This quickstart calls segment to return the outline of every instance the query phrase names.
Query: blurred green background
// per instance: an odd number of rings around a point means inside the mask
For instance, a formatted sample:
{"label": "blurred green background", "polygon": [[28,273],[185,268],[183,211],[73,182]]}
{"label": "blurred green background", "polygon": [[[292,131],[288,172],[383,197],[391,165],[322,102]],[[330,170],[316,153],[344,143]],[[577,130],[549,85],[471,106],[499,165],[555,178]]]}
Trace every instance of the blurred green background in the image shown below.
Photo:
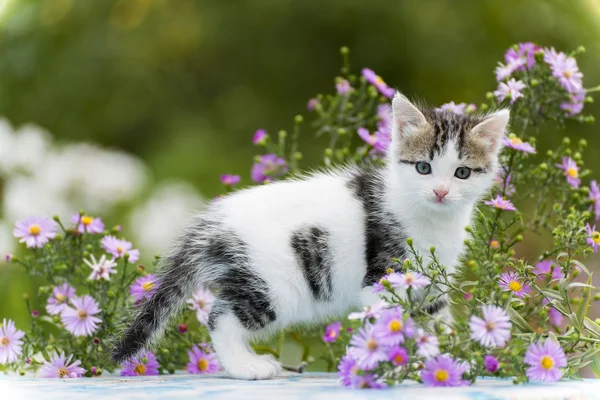
{"label": "blurred green background", "polygon": [[[351,48],[352,68],[371,67],[390,84],[410,96],[417,96],[436,106],[449,101],[481,103],[486,92],[496,89],[494,69],[508,47],[517,42],[530,41],[568,51],[583,45],[587,51],[579,59],[586,88],[600,84],[600,2],[592,0],[369,1],[341,0],[229,0],[0,0],[0,113],[17,126],[30,121],[49,130],[60,143],[86,141],[124,150],[146,161],[153,181],[177,178],[191,183],[205,198],[221,193],[220,173],[242,174],[242,183],[249,183],[249,169],[256,150],[250,142],[254,130],[261,127],[273,132],[291,127],[294,114],[305,113],[307,100],[318,93],[331,91],[341,64],[339,49],[343,44]],[[20,294],[25,290],[35,292],[33,285],[17,269],[0,264],[0,316],[26,321]],[[587,160],[592,168],[600,172],[600,138],[594,125],[582,125],[572,122],[565,133],[574,138],[586,138],[590,144]],[[301,143],[306,165],[315,165],[321,157],[322,146],[312,138],[308,125],[303,130]],[[549,126],[539,137],[540,152],[557,144],[561,134]],[[598,103],[586,106],[586,112],[600,118]],[[112,223],[118,223],[119,210],[105,218]]]}

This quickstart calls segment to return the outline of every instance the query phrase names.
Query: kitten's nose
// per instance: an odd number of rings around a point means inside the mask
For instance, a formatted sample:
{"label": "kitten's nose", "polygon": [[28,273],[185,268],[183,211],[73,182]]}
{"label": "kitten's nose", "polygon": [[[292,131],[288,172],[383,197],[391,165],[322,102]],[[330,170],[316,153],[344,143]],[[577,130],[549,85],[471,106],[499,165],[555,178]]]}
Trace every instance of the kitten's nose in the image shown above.
{"label": "kitten's nose", "polygon": [[435,194],[438,200],[439,201],[441,202],[449,192],[447,189],[433,189],[433,191]]}

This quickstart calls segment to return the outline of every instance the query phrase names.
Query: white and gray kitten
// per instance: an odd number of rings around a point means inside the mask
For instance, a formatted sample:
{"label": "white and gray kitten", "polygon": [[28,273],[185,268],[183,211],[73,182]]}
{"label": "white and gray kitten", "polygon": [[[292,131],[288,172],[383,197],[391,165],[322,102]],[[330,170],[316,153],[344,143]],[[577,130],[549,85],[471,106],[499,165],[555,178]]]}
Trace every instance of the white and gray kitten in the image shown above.
{"label": "white and gray kitten", "polygon": [[[391,259],[408,257],[406,238],[411,237],[417,251],[426,256],[433,245],[439,260],[452,273],[460,255],[475,205],[491,186],[497,171],[499,151],[510,113],[504,109],[486,116],[457,115],[451,112],[417,108],[401,94],[396,94],[392,103],[393,115],[392,141],[385,168],[358,167],[333,170],[238,191],[214,203],[189,225],[162,260],[158,277],[160,285],[152,298],[140,305],[133,322],[113,351],[113,359],[122,361],[140,352],[159,338],[171,315],[178,311],[199,285],[210,288],[217,297],[208,324],[213,346],[222,365],[232,377],[246,379],[268,379],[280,373],[280,365],[270,355],[256,355],[248,344],[294,324],[319,322],[344,313],[354,307],[374,302],[371,286],[383,276],[388,268],[400,269]],[[443,303],[426,305],[428,312],[437,312],[447,306]]]}

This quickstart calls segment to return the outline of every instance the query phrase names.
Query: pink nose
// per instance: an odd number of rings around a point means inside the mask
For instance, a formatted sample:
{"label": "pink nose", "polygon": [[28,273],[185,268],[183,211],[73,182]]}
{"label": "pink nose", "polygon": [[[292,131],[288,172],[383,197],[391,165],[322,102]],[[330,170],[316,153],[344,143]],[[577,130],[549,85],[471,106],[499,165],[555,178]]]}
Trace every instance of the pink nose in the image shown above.
{"label": "pink nose", "polygon": [[437,197],[438,201],[442,201],[449,192],[448,190],[444,189],[433,189],[434,192]]}

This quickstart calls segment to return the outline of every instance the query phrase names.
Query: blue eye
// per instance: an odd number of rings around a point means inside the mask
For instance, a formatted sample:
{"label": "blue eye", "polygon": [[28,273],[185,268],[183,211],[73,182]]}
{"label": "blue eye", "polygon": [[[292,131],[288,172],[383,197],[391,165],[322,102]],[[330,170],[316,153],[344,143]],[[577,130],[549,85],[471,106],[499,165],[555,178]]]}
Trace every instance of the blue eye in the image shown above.
{"label": "blue eye", "polygon": [[424,175],[431,174],[431,167],[429,163],[423,162],[417,162],[416,165],[416,169],[418,173]]}
{"label": "blue eye", "polygon": [[454,175],[458,178],[461,179],[465,180],[465,179],[469,178],[469,177],[471,173],[471,169],[467,167],[461,167],[457,168]]}

